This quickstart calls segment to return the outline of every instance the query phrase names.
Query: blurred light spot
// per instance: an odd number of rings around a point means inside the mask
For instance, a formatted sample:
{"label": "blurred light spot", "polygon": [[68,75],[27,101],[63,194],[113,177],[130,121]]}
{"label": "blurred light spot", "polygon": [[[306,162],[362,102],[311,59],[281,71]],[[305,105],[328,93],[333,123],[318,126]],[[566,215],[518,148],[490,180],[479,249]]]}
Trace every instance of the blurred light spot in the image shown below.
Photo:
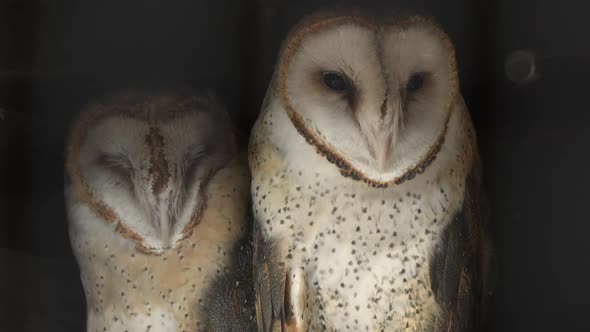
{"label": "blurred light spot", "polygon": [[536,58],[533,52],[525,50],[517,50],[506,57],[505,64],[505,73],[508,79],[514,83],[521,85],[529,83],[535,80],[538,76],[536,64]]}

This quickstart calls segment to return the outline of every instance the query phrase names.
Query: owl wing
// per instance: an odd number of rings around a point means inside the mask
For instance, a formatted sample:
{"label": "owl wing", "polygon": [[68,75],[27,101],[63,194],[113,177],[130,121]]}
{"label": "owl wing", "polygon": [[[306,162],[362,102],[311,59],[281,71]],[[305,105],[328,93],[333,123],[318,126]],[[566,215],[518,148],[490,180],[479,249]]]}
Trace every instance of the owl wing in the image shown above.
{"label": "owl wing", "polygon": [[493,254],[493,250],[488,230],[488,216],[487,205],[482,189],[479,162],[475,164],[467,179],[464,199],[462,208],[457,212],[452,222],[445,231],[444,239],[439,249],[435,254],[430,270],[431,284],[435,298],[442,310],[435,322],[435,331],[477,331],[483,329],[486,319],[487,304],[491,293]]}
{"label": "owl wing", "polygon": [[215,280],[204,296],[203,315],[204,319],[202,327],[204,331],[219,331],[230,332],[255,331],[254,310],[254,294],[251,269],[252,251],[251,234],[247,232],[246,236],[235,245],[231,262],[227,270]]}
{"label": "owl wing", "polygon": [[254,231],[254,278],[256,298],[255,303],[258,326],[258,331],[264,332],[275,331],[293,331],[295,328],[295,323],[292,317],[290,308],[291,308],[289,288],[291,284],[289,280],[289,276],[285,268],[285,263],[281,261],[271,242],[266,239],[260,231],[257,222],[255,222]]}

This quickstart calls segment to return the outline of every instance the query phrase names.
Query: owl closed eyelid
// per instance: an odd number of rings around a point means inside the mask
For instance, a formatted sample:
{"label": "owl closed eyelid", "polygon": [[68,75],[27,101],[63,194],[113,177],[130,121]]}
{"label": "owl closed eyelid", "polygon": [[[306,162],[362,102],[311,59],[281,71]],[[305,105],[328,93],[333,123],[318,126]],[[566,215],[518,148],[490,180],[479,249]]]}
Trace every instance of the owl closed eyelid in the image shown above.
{"label": "owl closed eyelid", "polygon": [[132,184],[131,178],[135,175],[135,170],[133,166],[126,156],[119,154],[115,154],[101,153],[96,160],[97,165],[101,168],[115,175],[118,179],[123,181],[127,184]]}
{"label": "owl closed eyelid", "polygon": [[210,157],[213,152],[213,148],[206,147],[195,153],[191,153],[187,156],[185,161],[185,165],[183,169],[183,173],[184,181],[190,183],[190,181],[194,180],[197,173],[200,169],[202,162],[206,157]]}

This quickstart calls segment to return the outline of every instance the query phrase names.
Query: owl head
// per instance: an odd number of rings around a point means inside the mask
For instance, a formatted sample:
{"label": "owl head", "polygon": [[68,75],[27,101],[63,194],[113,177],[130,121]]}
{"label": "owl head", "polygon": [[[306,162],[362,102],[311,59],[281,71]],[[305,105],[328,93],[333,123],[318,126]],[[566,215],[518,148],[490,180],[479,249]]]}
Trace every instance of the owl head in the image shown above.
{"label": "owl head", "polygon": [[[292,30],[282,47],[272,84],[281,106],[300,135],[329,161],[337,166],[342,174],[378,187],[401,183],[424,171],[437,156],[445,140],[450,117],[457,104],[463,104],[459,94],[454,49],[447,35],[432,20],[419,16],[401,16],[386,20],[370,19],[364,16],[344,16],[320,14],[305,19]],[[287,151],[292,148],[286,145],[282,150]]]}
{"label": "owl head", "polygon": [[115,94],[104,101],[91,104],[84,109],[73,127],[67,148],[67,177],[79,202],[91,209],[97,217],[113,225],[118,233],[136,243],[138,248],[148,252],[158,252],[173,246],[192,232],[206,203],[204,189],[213,172],[225,166],[236,152],[235,139],[229,117],[222,105],[213,96],[163,92],[154,94],[137,91],[126,91]]}

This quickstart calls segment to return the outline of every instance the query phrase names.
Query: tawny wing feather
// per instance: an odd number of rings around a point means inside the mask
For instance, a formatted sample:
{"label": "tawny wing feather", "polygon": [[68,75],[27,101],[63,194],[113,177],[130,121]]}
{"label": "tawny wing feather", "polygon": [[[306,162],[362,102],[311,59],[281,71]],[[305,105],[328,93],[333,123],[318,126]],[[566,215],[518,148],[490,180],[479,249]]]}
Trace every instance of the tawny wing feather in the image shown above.
{"label": "tawny wing feather", "polygon": [[436,300],[443,310],[440,316],[436,317],[435,326],[435,331],[481,331],[485,326],[487,306],[491,292],[493,252],[488,230],[488,218],[487,203],[483,194],[479,165],[476,163],[466,181],[466,190],[462,208],[457,213],[452,222],[445,231],[445,238],[431,265],[431,281],[433,292]]}
{"label": "tawny wing feather", "polygon": [[256,223],[255,222],[254,239],[254,273],[256,297],[256,311],[258,326],[258,331],[262,332],[277,331],[288,331],[292,330],[294,322],[290,313],[291,306],[287,288],[290,284],[284,262],[282,262],[273,247],[272,243],[263,237]]}

